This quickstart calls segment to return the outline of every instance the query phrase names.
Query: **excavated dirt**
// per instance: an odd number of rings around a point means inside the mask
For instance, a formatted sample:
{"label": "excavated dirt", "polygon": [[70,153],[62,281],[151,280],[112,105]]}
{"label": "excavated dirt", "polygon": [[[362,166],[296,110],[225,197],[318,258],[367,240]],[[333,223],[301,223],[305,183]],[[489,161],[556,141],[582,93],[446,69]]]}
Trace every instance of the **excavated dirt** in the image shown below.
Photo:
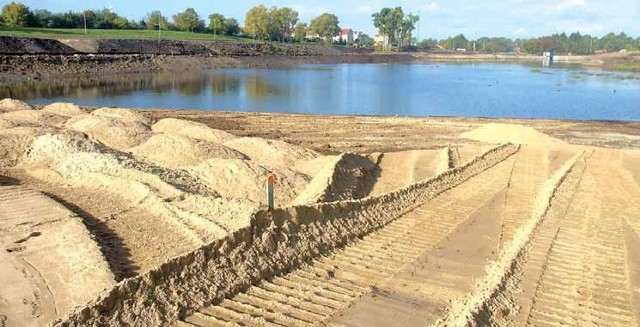
{"label": "excavated dirt", "polygon": [[[353,326],[422,325],[640,325],[640,263],[640,206],[640,151],[602,148],[580,145],[585,142],[632,148],[635,144],[608,139],[607,135],[636,134],[635,124],[495,121],[426,118],[355,117],[143,111],[113,108],[92,109],[61,103],[35,108],[15,100],[1,100],[0,105],[0,241],[0,277],[8,282],[0,290],[0,325],[17,326],[47,325],[80,326],[162,325],[191,326],[246,325],[302,326],[325,325]],[[276,210],[266,210],[265,179],[273,173],[276,177]],[[577,136],[591,129],[590,139]]]}

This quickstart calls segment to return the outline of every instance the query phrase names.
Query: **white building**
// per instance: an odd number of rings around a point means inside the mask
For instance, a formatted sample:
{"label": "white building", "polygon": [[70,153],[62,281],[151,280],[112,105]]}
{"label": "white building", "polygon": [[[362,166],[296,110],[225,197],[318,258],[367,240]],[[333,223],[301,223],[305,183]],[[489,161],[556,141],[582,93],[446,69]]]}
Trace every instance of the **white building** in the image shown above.
{"label": "white building", "polygon": [[348,28],[343,28],[340,34],[336,36],[333,37],[333,41],[336,42],[344,42],[347,44],[352,44],[354,41],[354,32],[352,29]]}

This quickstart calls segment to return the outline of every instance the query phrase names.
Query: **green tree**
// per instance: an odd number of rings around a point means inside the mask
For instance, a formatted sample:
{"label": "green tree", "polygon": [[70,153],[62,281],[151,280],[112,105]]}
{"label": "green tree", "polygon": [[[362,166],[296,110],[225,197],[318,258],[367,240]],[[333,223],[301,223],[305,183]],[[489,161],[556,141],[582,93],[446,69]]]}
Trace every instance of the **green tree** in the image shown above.
{"label": "green tree", "polygon": [[119,16],[114,19],[113,24],[116,29],[131,29],[134,27],[135,23],[130,23],[126,18]]}
{"label": "green tree", "polygon": [[443,42],[444,48],[449,50],[462,49],[468,49],[469,47],[469,42],[463,34],[459,34],[452,38],[450,37],[444,41]]}
{"label": "green tree", "polygon": [[20,3],[12,2],[5,5],[2,10],[2,15],[1,13],[3,23],[5,26],[14,27],[25,27],[30,25],[31,19],[31,13],[28,7]]}
{"label": "green tree", "polygon": [[278,9],[275,13],[276,17],[274,20],[278,23],[277,27],[285,42],[287,38],[291,36],[291,32],[297,23],[299,18],[299,13],[293,9],[286,7]]}
{"label": "green tree", "polygon": [[168,21],[166,17],[162,15],[163,14],[159,11],[153,11],[149,13],[148,13],[146,18],[144,22],[147,29],[153,30],[164,29],[164,30],[168,29]]}
{"label": "green tree", "polygon": [[209,29],[216,35],[220,34],[224,32],[225,18],[222,14],[216,13],[209,15]]}
{"label": "green tree", "polygon": [[298,23],[295,27],[295,34],[294,39],[299,42],[301,42],[305,40],[308,32],[308,25],[305,23]]}
{"label": "green tree", "polygon": [[312,33],[316,34],[320,37],[325,39],[325,42],[330,43],[333,37],[337,35],[340,31],[339,22],[338,17],[334,15],[329,13],[325,13],[313,19],[310,23],[309,28]]}
{"label": "green tree", "polygon": [[246,34],[252,35],[260,39],[268,40],[270,34],[269,31],[269,16],[267,8],[263,5],[259,5],[250,9],[246,14],[245,19],[245,24],[244,28]]}
{"label": "green tree", "polygon": [[175,26],[180,30],[192,32],[198,31],[202,30],[204,26],[204,22],[200,18],[195,9],[191,8],[188,8],[183,12],[176,14],[173,18]]}
{"label": "green tree", "polygon": [[33,25],[37,27],[50,27],[53,23],[53,15],[49,10],[35,9],[32,14],[33,20]]}
{"label": "green tree", "polygon": [[428,38],[430,39],[423,39],[422,41],[418,42],[417,47],[422,50],[429,50],[434,48],[438,45],[438,41],[434,39]]}
{"label": "green tree", "polygon": [[407,44],[410,44],[412,39],[412,33],[415,29],[415,25],[419,20],[419,16],[414,15],[410,13],[403,20],[401,26],[401,30],[400,45],[401,47]]}
{"label": "green tree", "polygon": [[111,29],[115,27],[115,22],[118,17],[118,15],[114,12],[106,8],[95,12],[95,19],[87,19],[87,24],[92,27],[96,29]]}
{"label": "green tree", "polygon": [[[388,50],[392,44],[399,44],[399,40],[401,42],[404,19],[404,14],[401,7],[394,8],[383,8],[377,13],[372,14],[373,22],[374,25],[385,39],[383,46],[384,50]],[[407,21],[408,24],[411,21]]]}
{"label": "green tree", "polygon": [[224,34],[227,35],[237,35],[240,31],[240,27],[238,21],[234,18],[226,18],[224,22]]}

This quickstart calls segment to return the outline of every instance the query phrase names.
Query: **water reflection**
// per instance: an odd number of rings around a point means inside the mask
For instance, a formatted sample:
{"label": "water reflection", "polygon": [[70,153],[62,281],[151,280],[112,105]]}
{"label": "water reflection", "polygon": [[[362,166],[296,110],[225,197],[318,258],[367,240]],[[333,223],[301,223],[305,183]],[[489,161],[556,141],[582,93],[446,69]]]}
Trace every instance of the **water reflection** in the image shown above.
{"label": "water reflection", "polygon": [[[247,96],[259,98],[271,95],[280,95],[289,93],[270,83],[266,76],[245,76],[241,77],[222,73],[185,73],[181,74],[169,73],[159,73],[157,74],[124,74],[118,75],[90,76],[66,79],[28,80],[15,85],[0,88],[0,98],[14,98],[26,100],[39,99],[73,98],[82,100],[118,97],[130,95],[142,92],[150,92],[157,95],[163,95],[174,92],[186,97],[199,97],[209,90],[213,95],[220,96],[243,93]],[[244,84],[244,92],[241,91]]]}
{"label": "water reflection", "polygon": [[493,117],[640,120],[638,105],[640,98],[640,74],[584,70],[556,63],[553,67],[543,68],[533,62],[529,65],[497,64],[465,64],[409,65],[387,64],[337,65],[302,65],[287,69],[223,69],[199,72],[92,76],[44,81],[26,81],[20,84],[0,88],[0,98],[10,97],[25,100],[35,104],[66,101],[88,106],[116,106],[146,108],[196,109],[212,109],[245,111],[338,114]]}
{"label": "water reflection", "polygon": [[240,79],[235,76],[231,76],[224,74],[216,75],[211,75],[211,89],[214,95],[223,95],[229,93],[237,93],[240,88]]}

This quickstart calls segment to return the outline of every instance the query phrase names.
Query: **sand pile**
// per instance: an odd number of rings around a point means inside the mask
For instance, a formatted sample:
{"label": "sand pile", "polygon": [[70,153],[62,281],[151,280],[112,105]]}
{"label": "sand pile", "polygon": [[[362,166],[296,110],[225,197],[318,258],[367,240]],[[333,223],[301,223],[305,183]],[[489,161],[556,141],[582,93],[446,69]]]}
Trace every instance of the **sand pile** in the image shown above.
{"label": "sand pile", "polygon": [[1,114],[2,119],[9,121],[15,125],[18,126],[50,127],[61,128],[69,117],[67,117],[49,112],[36,110],[19,110],[17,111],[13,111]]}
{"label": "sand pile", "polygon": [[160,132],[168,134],[182,135],[187,137],[218,143],[222,143],[237,137],[227,132],[212,129],[205,125],[200,123],[184,120],[169,118],[166,119],[163,119],[152,125],[152,130],[156,132]]}
{"label": "sand pile", "polygon": [[92,115],[97,116],[111,118],[127,122],[136,122],[147,125],[148,125],[152,122],[147,118],[135,111],[130,109],[116,108],[100,108],[91,112]]}
{"label": "sand pile", "polygon": [[256,204],[266,204],[266,188],[265,184],[268,176],[272,173],[276,175],[275,197],[277,206],[284,206],[290,204],[306,186],[311,179],[309,176],[285,167],[270,167],[264,166],[250,160],[243,160],[233,159],[227,160],[214,159],[208,160],[197,166],[187,169],[191,174],[203,181],[223,197],[248,200]]}
{"label": "sand pile", "polygon": [[465,132],[460,135],[460,137],[482,142],[486,143],[499,144],[511,142],[515,144],[538,145],[542,146],[547,145],[555,145],[564,144],[563,142],[538,131],[533,128],[520,125],[510,124],[495,124],[493,123],[484,125],[471,131]]}
{"label": "sand pile", "polygon": [[69,117],[86,114],[86,112],[81,109],[78,105],[71,103],[54,103],[47,105],[40,110],[44,112],[48,112],[60,115]]}
{"label": "sand pile", "polygon": [[17,164],[19,159],[30,145],[37,135],[55,131],[47,128],[25,127],[13,127],[6,129],[0,129],[0,167],[12,167]]}
{"label": "sand pile", "polygon": [[18,111],[23,110],[33,110],[33,108],[28,104],[24,102],[18,100],[7,98],[6,99],[0,100],[0,112]]}
{"label": "sand pile", "polygon": [[378,173],[378,166],[371,159],[355,154],[346,153],[334,158],[333,165],[328,165],[320,170],[301,194],[294,201],[295,204],[304,204],[322,202],[330,202],[351,199],[359,199],[369,195],[375,184]]}
{"label": "sand pile", "polygon": [[220,144],[197,139],[194,139],[176,134],[167,134],[161,133],[153,136],[143,143],[129,150],[133,154],[137,157],[145,158],[150,161],[161,166],[172,168],[177,168],[197,165],[205,160],[214,158],[225,159],[247,159],[247,157],[238,151],[231,149]]}
{"label": "sand pile", "polygon": [[47,165],[59,162],[64,159],[73,154],[83,152],[101,152],[101,147],[95,143],[87,139],[85,135],[74,133],[69,133],[65,134],[46,134],[35,137],[30,146],[25,152],[21,161],[25,164],[30,166],[35,165]]}
{"label": "sand pile", "polygon": [[249,157],[252,161],[269,166],[280,166],[287,167],[294,166],[299,162],[317,158],[318,154],[314,151],[287,143],[283,141],[275,140],[270,140],[252,137],[245,137],[231,140],[223,143],[227,147],[237,150]]}
{"label": "sand pile", "polygon": [[0,130],[8,129],[14,127],[15,125],[14,123],[5,119],[0,117]]}
{"label": "sand pile", "polygon": [[90,114],[81,115],[70,118],[64,126],[68,129],[88,134],[92,139],[100,142],[112,148],[123,151],[136,146],[147,140],[152,135],[149,126],[135,119],[125,119],[100,115],[101,111],[96,114],[97,110]]}

